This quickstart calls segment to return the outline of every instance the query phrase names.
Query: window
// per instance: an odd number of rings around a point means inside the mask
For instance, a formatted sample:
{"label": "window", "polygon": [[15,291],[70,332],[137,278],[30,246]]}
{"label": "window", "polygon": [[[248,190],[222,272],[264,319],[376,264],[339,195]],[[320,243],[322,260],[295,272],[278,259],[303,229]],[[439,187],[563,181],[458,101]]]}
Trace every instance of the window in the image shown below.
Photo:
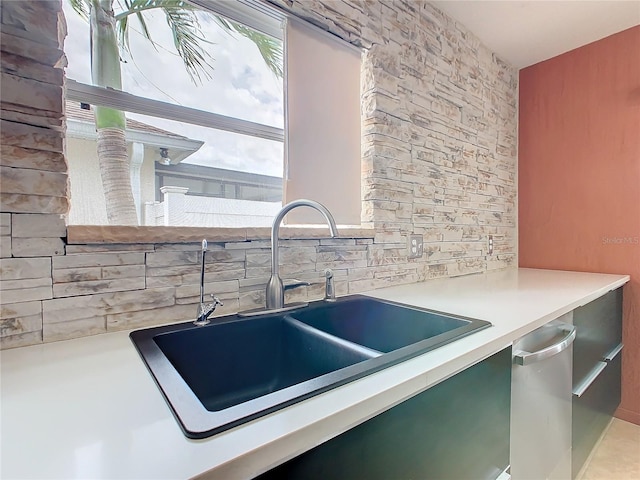
{"label": "window", "polygon": [[[284,201],[307,196],[328,205],[340,223],[359,224],[359,78],[356,82],[356,131],[348,134],[358,147],[346,155],[336,154],[336,148],[323,155],[309,139],[318,138],[321,144],[343,147],[340,141],[330,140],[318,125],[334,114],[328,113],[323,121],[316,108],[328,103],[321,100],[313,109],[299,99],[318,97],[311,84],[295,75],[305,52],[283,46],[285,15],[254,0],[216,2],[200,0],[184,5],[184,11],[155,9],[126,13],[135,3],[113,0],[115,19],[127,18],[125,42],[129,48],[119,48],[117,61],[110,65],[93,65],[93,78],[99,70],[119,69],[123,82],[105,89],[91,84],[89,25],[65,2],[69,35],[64,46],[69,60],[67,91],[67,150],[71,187],[70,224],[121,224],[219,226],[268,226]],[[335,169],[326,158],[330,158],[343,169],[348,156],[355,175],[338,204],[335,200]],[[104,132],[118,126],[118,112],[125,112],[126,124],[120,150],[110,148]],[[112,212],[115,203],[128,203],[118,186],[130,181],[135,219]],[[105,173],[104,163],[118,164],[117,157],[127,160],[127,178],[121,170],[109,187],[100,179]],[[174,35],[189,60],[186,66],[173,44]],[[200,57],[182,48],[186,45],[199,48]],[[285,132],[285,100],[287,108],[289,135]],[[357,209],[343,209],[347,203],[356,204]],[[137,21],[138,13],[144,17],[144,24]],[[316,63],[320,70],[331,64]],[[358,197],[352,202],[344,201],[348,197]],[[217,217],[228,215],[224,223]],[[359,54],[355,62],[359,73]],[[283,86],[290,85],[286,96]],[[308,223],[303,217],[297,223]],[[330,79],[337,75],[328,71]]]}

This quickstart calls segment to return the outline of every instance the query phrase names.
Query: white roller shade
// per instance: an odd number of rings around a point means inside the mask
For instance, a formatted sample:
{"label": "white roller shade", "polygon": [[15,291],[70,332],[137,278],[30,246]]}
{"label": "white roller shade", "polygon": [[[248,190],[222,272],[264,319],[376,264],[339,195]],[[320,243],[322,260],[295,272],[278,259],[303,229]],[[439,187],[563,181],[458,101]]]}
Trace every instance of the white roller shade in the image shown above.
{"label": "white roller shade", "polygon": [[[322,203],[330,210],[339,225],[359,225],[361,218],[361,130],[360,107],[360,76],[361,58],[360,51],[351,45],[293,19],[287,21],[285,66],[287,86],[285,97],[286,106],[284,199],[286,203],[299,198],[308,198]],[[296,209],[287,216],[288,224],[325,223],[321,216],[309,209]]]}

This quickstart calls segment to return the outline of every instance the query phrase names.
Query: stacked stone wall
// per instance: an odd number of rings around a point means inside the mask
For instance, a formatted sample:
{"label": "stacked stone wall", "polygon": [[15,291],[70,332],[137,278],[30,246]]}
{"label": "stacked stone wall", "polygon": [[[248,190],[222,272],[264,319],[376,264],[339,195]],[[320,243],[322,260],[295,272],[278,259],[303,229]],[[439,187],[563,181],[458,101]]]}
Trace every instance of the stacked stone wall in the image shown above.
{"label": "stacked stone wall", "polygon": [[[334,269],[338,296],[382,287],[511,267],[517,264],[516,218],[517,72],[480,43],[475,36],[425,1],[273,0],[279,6],[364,49],[362,69],[362,151],[363,225],[370,229],[344,232],[347,238],[327,239],[297,231],[282,243],[282,276],[307,281],[312,285],[288,293],[287,301],[322,299],[324,268]],[[70,202],[64,147],[64,21],[59,0],[1,3],[2,99],[0,170],[0,347],[7,348],[189,319],[195,315],[199,289],[198,243],[181,240],[182,231],[170,236],[132,234],[129,240],[114,241],[106,235],[76,241],[63,221]],[[211,241],[205,279],[207,293],[214,293],[225,302],[218,314],[232,313],[264,304],[264,287],[270,271],[268,232],[251,229],[202,234]],[[425,244],[423,258],[408,259],[408,234],[422,234]],[[493,235],[494,252],[488,255],[488,236]]]}

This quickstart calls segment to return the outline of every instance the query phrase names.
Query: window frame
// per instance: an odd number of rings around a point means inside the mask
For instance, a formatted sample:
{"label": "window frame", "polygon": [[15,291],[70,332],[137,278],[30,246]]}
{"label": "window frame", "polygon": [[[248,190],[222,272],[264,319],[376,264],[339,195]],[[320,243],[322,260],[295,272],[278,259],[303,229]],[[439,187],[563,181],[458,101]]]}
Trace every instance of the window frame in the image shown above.
{"label": "window frame", "polygon": [[[67,78],[65,86],[65,100],[89,103],[93,105],[107,107],[129,112],[202,126],[207,128],[274,141],[282,142],[285,153],[283,160],[283,205],[286,201],[284,193],[288,168],[286,131],[288,127],[286,109],[287,81],[285,72],[284,84],[285,108],[284,129],[241,119],[134,95],[127,92],[87,84]],[[186,2],[204,10],[221,15],[283,41],[286,56],[286,26],[291,14],[283,11],[260,0],[237,0],[233,3],[215,0],[186,0]],[[355,50],[362,51],[358,47],[314,25],[303,22],[311,29],[331,40],[339,42]],[[115,231],[123,226],[111,225],[68,225],[68,227],[76,227],[103,232],[105,228]],[[365,231],[364,237],[369,238],[370,230],[360,224],[350,224],[348,229],[358,232]],[[141,226],[127,228],[152,229],[180,229],[185,227],[175,226]],[[312,223],[305,223],[294,226],[296,230],[307,228],[313,233],[318,226]],[[237,231],[246,231],[257,227],[237,227]],[[211,230],[211,227],[188,227],[196,229]],[[230,232],[236,228],[225,228]],[[268,17],[265,22],[262,14]]]}

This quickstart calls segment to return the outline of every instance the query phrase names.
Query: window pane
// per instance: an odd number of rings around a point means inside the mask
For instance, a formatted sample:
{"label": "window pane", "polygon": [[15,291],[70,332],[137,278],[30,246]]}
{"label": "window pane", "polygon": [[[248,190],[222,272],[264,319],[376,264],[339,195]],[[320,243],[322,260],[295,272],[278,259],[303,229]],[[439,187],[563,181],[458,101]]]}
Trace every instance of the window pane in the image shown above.
{"label": "window pane", "polygon": [[[206,69],[211,78],[207,78],[205,73],[200,75],[201,83],[194,82],[187,72],[183,62],[173,46],[172,34],[161,11],[149,10],[144,13],[147,27],[151,35],[152,42],[143,36],[141,27],[133,15],[129,20],[129,51],[120,49],[123,91],[143,97],[207,111],[276,127],[283,128],[283,81],[268,68],[255,43],[240,34],[221,27],[216,16],[208,12],[200,11],[196,14],[204,37],[200,43],[212,57],[207,60],[212,68]],[[68,36],[65,42],[65,51],[69,64],[66,70],[67,76],[82,83],[92,84],[89,56],[89,25],[64,1],[64,10],[68,26]],[[116,14],[123,9],[116,0],[113,6]],[[278,44],[282,49],[282,41],[271,39]]]}
{"label": "window pane", "polygon": [[[235,226],[269,226],[282,204],[282,171],[283,143],[221,131],[169,120],[135,114],[128,114],[126,137],[129,157],[132,163],[132,185],[134,196],[142,225]],[[107,224],[106,201],[102,192],[96,147],[93,111],[81,109],[76,103],[67,102],[67,150],[72,198],[69,224]],[[194,210],[179,216],[177,211],[172,223],[161,216],[164,205],[148,206],[154,202],[167,200],[167,193],[174,201],[180,201],[178,192],[163,193],[163,187],[183,187],[182,195],[190,197],[204,197],[186,199]],[[215,197],[234,201],[207,200]],[[227,219],[213,218],[225,214]],[[231,219],[233,207],[238,209]],[[254,212],[265,212],[262,217]]]}
{"label": "window pane", "polygon": [[[130,171],[124,170],[117,185],[131,184],[138,223],[142,225],[239,226],[269,226],[282,203],[283,142],[259,138],[253,129],[248,129],[249,134],[238,134],[174,120],[126,112],[126,129],[120,115],[70,100],[67,104],[67,153],[72,196],[69,224],[131,224],[130,220],[114,220],[106,214],[122,198],[108,193],[101,180],[101,169],[97,151],[106,127],[126,133],[122,149],[110,148],[109,152],[127,152],[117,154],[116,163],[130,162]],[[172,32],[162,11],[152,8],[144,11],[144,27],[133,14],[128,17],[128,49],[120,45],[115,64],[103,70],[111,73],[120,71],[122,75],[122,91],[138,96],[126,101],[132,110],[148,109],[145,98],[173,104],[177,109],[160,110],[165,117],[185,118],[183,106],[281,129],[283,125],[283,94],[281,42],[260,35],[242,25],[229,23],[221,17],[202,11],[190,12],[187,4],[175,2],[183,17],[173,11],[172,24],[184,22],[180,30]],[[64,2],[69,34],[64,45],[69,62],[67,76],[82,83],[92,84],[88,24]],[[172,34],[178,35],[180,47],[192,41],[213,57],[201,59],[215,68],[199,72],[200,80],[194,83],[172,42]],[[113,0],[115,16],[125,16],[127,3]],[[269,68],[257,46],[272,48]],[[221,128],[230,128],[226,118],[212,120],[205,116],[199,122],[219,121]],[[184,36],[185,25],[196,27],[191,38]],[[108,51],[102,48],[100,58],[109,58]],[[152,41],[142,35],[145,27]],[[95,113],[100,117],[96,125]]]}

